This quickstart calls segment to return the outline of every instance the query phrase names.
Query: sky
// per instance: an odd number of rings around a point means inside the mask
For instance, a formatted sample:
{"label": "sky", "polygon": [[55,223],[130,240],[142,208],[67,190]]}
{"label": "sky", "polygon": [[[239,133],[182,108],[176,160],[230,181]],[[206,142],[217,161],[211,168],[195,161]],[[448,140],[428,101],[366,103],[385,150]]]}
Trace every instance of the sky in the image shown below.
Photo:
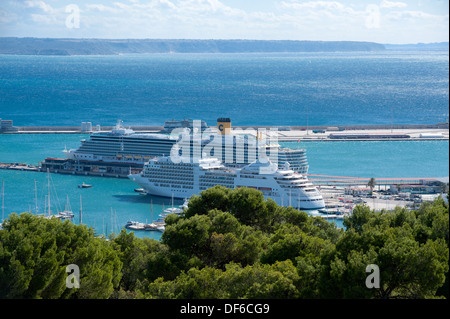
{"label": "sky", "polygon": [[350,0],[327,1],[301,0],[112,0],[0,0],[0,37],[78,38],[139,39],[143,38],[158,39],[238,39],[283,40],[344,41],[366,41],[397,44],[418,43],[447,42],[449,38],[449,4],[447,0],[368,0],[364,1]]}

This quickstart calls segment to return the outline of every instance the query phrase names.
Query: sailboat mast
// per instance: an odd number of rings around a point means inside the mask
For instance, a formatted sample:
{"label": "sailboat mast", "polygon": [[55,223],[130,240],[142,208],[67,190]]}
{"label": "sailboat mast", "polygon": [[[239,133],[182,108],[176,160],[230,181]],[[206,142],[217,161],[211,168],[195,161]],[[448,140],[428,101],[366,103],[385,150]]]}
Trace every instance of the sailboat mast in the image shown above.
{"label": "sailboat mast", "polygon": [[2,221],[4,221],[4,179],[2,182]]}
{"label": "sailboat mast", "polygon": [[80,194],[80,219],[79,224],[82,225],[82,197]]}
{"label": "sailboat mast", "polygon": [[289,207],[293,206],[291,204],[291,190],[289,190]]}
{"label": "sailboat mast", "polygon": [[152,199],[151,201],[151,222],[149,223],[153,223],[153,208]]}
{"label": "sailboat mast", "polygon": [[114,233],[113,217],[113,211],[111,206],[111,225],[112,233]]}
{"label": "sailboat mast", "polygon": [[51,206],[50,195],[50,180],[49,169],[47,169],[48,177],[48,214],[50,217],[51,213],[51,209],[50,204]]}
{"label": "sailboat mast", "polygon": [[36,215],[38,214],[38,210],[37,197],[37,182],[36,180],[34,181],[35,187],[35,211]]}

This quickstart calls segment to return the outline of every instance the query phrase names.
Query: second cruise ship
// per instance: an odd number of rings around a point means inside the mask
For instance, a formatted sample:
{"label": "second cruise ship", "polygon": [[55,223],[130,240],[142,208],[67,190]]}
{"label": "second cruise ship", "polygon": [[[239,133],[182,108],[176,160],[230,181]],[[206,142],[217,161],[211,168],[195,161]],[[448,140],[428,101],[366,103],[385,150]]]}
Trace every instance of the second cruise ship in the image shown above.
{"label": "second cruise ship", "polygon": [[218,185],[233,189],[239,187],[247,187],[256,189],[262,192],[265,197],[273,199],[279,206],[291,206],[297,209],[308,210],[316,210],[326,207],[321,194],[308,180],[305,176],[294,172],[290,167],[289,163],[285,163],[280,170],[277,164],[267,160],[257,160],[241,168],[232,168],[224,166],[221,161],[215,158],[186,158],[180,161],[173,161],[171,157],[160,157],[151,160],[146,164],[142,172],[138,174],[130,174],[128,177],[135,182],[149,194],[164,197],[187,198],[211,187]]}
{"label": "second cruise ship", "polygon": [[[183,141],[178,134],[147,133],[137,133],[130,129],[124,127],[120,120],[112,131],[92,133],[88,139],[81,140],[81,145],[76,149],[64,150],[67,159],[49,158],[40,163],[44,172],[48,169],[52,172],[107,176],[125,177],[131,172],[136,173],[142,170],[144,164],[153,158],[160,156],[172,156],[171,152],[175,145],[193,149],[192,132],[195,128],[192,120],[185,120],[183,128],[190,132],[191,138]],[[289,162],[292,170],[301,174],[307,174],[309,168],[305,149],[294,149],[282,148],[278,143],[270,144],[251,135],[235,134],[231,133],[231,122],[229,118],[219,118],[217,122],[217,131],[207,128],[205,122],[201,121],[200,129],[202,133],[202,137],[200,141],[201,157],[216,157],[229,166],[242,166],[247,165],[254,161],[260,149],[267,153],[276,153],[276,158],[271,160],[280,165]],[[216,142],[221,143],[219,155],[206,151]],[[225,135],[221,128],[225,123],[229,128]],[[166,133],[171,129],[175,129],[172,125],[165,130]]]}

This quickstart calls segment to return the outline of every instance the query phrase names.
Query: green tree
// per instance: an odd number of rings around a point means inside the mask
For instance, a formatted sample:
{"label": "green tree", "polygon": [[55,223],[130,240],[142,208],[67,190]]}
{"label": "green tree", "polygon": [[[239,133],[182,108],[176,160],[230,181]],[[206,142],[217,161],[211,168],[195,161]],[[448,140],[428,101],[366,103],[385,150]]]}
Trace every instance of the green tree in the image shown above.
{"label": "green tree", "polygon": [[[435,240],[427,239],[424,243],[416,240],[416,233],[409,223],[416,224],[416,219],[402,209],[399,209],[389,214],[379,214],[356,216],[358,222],[352,223],[336,245],[336,250],[330,253],[327,261],[323,264],[327,269],[320,278],[321,293],[327,298],[426,298],[435,296],[437,290],[444,284],[448,268],[448,248],[442,237]],[[381,276],[380,283],[380,289],[367,289],[364,284],[366,276],[365,267],[370,264],[375,264],[379,267]]]}
{"label": "green tree", "polygon": [[372,177],[368,182],[367,186],[370,187],[371,191],[371,195],[373,192],[373,190],[376,184],[375,178]]}
{"label": "green tree", "polygon": [[200,195],[194,195],[190,198],[188,208],[185,214],[187,218],[191,217],[195,215],[206,215],[211,210],[216,209],[225,212],[229,212],[231,203],[230,198],[230,194],[234,191],[230,189],[219,185],[218,185],[211,188],[209,188],[201,192]]}
{"label": "green tree", "polygon": [[344,218],[343,224],[346,229],[350,229],[351,228],[357,231],[357,232],[361,232],[362,230],[362,226],[367,223],[369,222],[369,220],[375,217],[375,213],[372,211],[370,209],[367,205],[357,205],[353,210],[352,214],[348,217]]}
{"label": "green tree", "polygon": [[298,276],[295,268],[290,261],[284,261],[269,265],[254,264],[243,267],[234,263],[228,264],[225,270],[220,270],[210,267],[206,267],[201,269],[193,268],[186,272],[181,274],[174,281],[163,281],[159,279],[150,284],[147,293],[143,296],[148,298],[207,299],[225,298],[230,299],[242,298],[251,299],[274,298],[295,298],[299,295],[296,286]]}
{"label": "green tree", "polygon": [[[4,223],[4,229],[0,231],[0,298],[108,298],[118,285],[121,278],[122,265],[111,244],[104,240],[95,237],[92,229],[85,226],[77,226],[68,221],[63,222],[57,219],[47,219],[26,213],[19,215],[12,213]],[[76,264],[80,270],[80,288],[67,289],[65,281],[68,274],[65,271],[68,264]]]}
{"label": "green tree", "polygon": [[286,224],[279,228],[272,236],[267,249],[262,255],[261,260],[264,263],[272,264],[277,261],[281,261],[288,260],[295,261],[298,256],[305,256],[307,255],[318,256],[321,250],[326,248],[327,245],[331,244],[327,241],[317,237],[309,236],[303,232],[296,226]]}

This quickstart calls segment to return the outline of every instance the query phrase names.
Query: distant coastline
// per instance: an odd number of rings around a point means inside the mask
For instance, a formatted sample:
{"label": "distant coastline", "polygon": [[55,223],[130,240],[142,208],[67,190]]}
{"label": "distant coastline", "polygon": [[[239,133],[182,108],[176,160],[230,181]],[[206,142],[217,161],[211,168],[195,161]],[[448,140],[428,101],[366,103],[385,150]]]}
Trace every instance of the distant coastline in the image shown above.
{"label": "distant coastline", "polygon": [[78,55],[109,55],[155,53],[248,53],[293,52],[336,52],[359,51],[385,51],[385,46],[379,43],[354,41],[311,41],[277,40],[227,40],[213,39],[209,40],[185,39],[81,39],[59,38],[30,38],[2,37],[0,41],[0,54],[29,55],[59,55],[63,56]]}
{"label": "distant coastline", "polygon": [[408,50],[419,51],[434,51],[449,50],[449,42],[439,42],[435,43],[428,43],[406,44],[384,44],[386,50],[391,51],[404,51]]}

